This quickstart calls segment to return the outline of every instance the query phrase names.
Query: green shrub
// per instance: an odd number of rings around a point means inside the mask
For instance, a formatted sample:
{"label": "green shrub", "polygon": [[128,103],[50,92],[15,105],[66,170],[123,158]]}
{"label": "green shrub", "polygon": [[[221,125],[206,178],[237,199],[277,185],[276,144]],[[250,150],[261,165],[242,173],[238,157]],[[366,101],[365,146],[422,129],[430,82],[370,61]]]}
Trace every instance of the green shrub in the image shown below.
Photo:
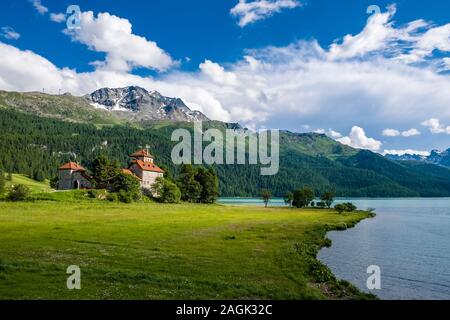
{"label": "green shrub", "polygon": [[342,223],[337,224],[334,229],[339,231],[343,231],[348,229],[348,225],[346,223],[342,222]]}
{"label": "green shrub", "polygon": [[326,207],[326,203],[322,201],[318,202],[317,203],[317,207],[321,208],[325,208]]}
{"label": "green shrub", "polygon": [[349,202],[350,203],[346,203],[344,204],[346,207],[346,211],[349,212],[353,212],[357,210],[357,208],[354,204]]}
{"label": "green shrub", "polygon": [[303,208],[308,207],[315,197],[314,191],[312,189],[308,188],[303,188],[301,189],[295,190],[293,193],[293,206],[299,208]]}
{"label": "green shrub", "polygon": [[181,200],[181,192],[177,185],[171,181],[162,177],[158,177],[155,183],[152,188],[153,192],[156,194],[156,198],[159,202],[166,203],[179,203]]}
{"label": "green shrub", "polygon": [[90,190],[87,192],[87,196],[92,199],[105,200],[107,199],[108,194],[106,190]]}
{"label": "green shrub", "polygon": [[347,208],[346,205],[342,204],[338,204],[335,206],[335,210],[340,214],[344,213],[345,212]]}
{"label": "green shrub", "polygon": [[326,207],[331,208],[332,205],[334,201],[335,193],[330,191],[327,191],[329,192],[325,192],[321,197],[321,201],[325,204]]}
{"label": "green shrub", "polygon": [[115,193],[111,193],[107,194],[106,200],[112,202],[118,202],[119,200],[118,195]]}
{"label": "green shrub", "polygon": [[292,206],[293,198],[293,193],[289,192],[285,194],[284,199],[285,204],[289,206]]}
{"label": "green shrub", "polygon": [[8,199],[11,201],[24,201],[28,199],[31,193],[30,189],[27,186],[18,184],[20,185],[13,186],[8,195]]}
{"label": "green shrub", "polygon": [[332,240],[328,238],[325,238],[324,243],[323,241],[323,246],[327,248],[330,248],[332,245]]}
{"label": "green shrub", "polygon": [[121,191],[117,193],[117,196],[119,201],[124,203],[128,203],[128,204],[133,202],[133,194],[129,192],[124,191],[126,190],[121,190]]}
{"label": "green shrub", "polygon": [[95,199],[96,197],[96,190],[90,190],[87,192],[87,196],[90,198]]}
{"label": "green shrub", "polygon": [[57,189],[58,185],[59,178],[57,176],[52,178],[49,181],[50,187],[53,189]]}
{"label": "green shrub", "polygon": [[[112,192],[126,194],[130,195],[132,200],[139,200],[142,196],[140,183],[137,177],[124,173],[120,173],[115,176],[111,182],[112,186]],[[119,198],[120,201],[120,195]]]}
{"label": "green shrub", "polygon": [[342,203],[344,204],[339,204],[335,206],[335,210],[338,211],[339,214],[341,214],[345,212],[354,212],[358,209],[357,208],[353,203]]}
{"label": "green shrub", "polygon": [[316,260],[312,260],[312,262],[310,266],[310,274],[314,277],[315,281],[319,283],[323,283],[335,280],[335,278],[330,269],[318,261]]}

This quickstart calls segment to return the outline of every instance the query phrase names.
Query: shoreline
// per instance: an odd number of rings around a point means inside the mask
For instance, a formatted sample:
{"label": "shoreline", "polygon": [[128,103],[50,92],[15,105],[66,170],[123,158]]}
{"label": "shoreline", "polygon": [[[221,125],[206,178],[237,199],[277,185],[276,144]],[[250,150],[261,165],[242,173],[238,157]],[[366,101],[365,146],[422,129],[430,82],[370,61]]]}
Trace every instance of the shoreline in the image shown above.
{"label": "shoreline", "polygon": [[[323,272],[325,273],[329,272],[329,279],[325,284],[335,286],[343,291],[340,293],[346,295],[349,292],[356,297],[349,297],[350,299],[367,300],[379,300],[379,297],[373,294],[362,291],[355,285],[348,281],[338,278],[327,265],[318,258],[318,255],[322,249],[332,247],[332,241],[327,236],[329,232],[342,232],[356,227],[361,222],[367,219],[375,219],[376,213],[360,210],[355,213],[363,213],[367,215],[357,220],[354,220],[349,223],[343,223],[332,226],[327,224],[325,230],[321,230],[323,233],[324,244],[318,248],[318,249],[315,253],[315,260],[324,268]],[[332,300],[345,300],[348,298],[340,296],[336,292],[328,291],[329,294],[325,293]]]}

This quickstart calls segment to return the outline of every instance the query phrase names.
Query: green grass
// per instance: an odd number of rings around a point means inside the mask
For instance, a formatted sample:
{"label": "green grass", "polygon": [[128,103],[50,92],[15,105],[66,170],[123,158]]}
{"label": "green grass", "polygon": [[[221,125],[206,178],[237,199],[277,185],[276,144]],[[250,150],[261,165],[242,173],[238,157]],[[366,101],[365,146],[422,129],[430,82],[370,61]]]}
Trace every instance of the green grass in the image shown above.
{"label": "green grass", "polygon": [[[0,299],[328,299],[363,299],[372,297],[361,293],[348,283],[337,281],[326,268],[315,259],[318,250],[329,243],[325,237],[326,231],[354,225],[369,214],[362,212],[342,215],[326,210],[301,210],[282,208],[237,207],[214,205],[164,205],[149,203],[122,204],[97,201],[55,201],[19,203],[0,202]],[[81,266],[81,290],[69,291],[66,287],[66,268],[71,265]]]}
{"label": "green grass", "polygon": [[31,192],[34,193],[47,192],[51,190],[48,180],[44,182],[38,182],[24,175],[20,174],[13,174],[12,177],[12,181],[6,181],[7,183],[7,188],[8,188],[12,185],[16,185],[20,184],[25,185],[30,188]]}

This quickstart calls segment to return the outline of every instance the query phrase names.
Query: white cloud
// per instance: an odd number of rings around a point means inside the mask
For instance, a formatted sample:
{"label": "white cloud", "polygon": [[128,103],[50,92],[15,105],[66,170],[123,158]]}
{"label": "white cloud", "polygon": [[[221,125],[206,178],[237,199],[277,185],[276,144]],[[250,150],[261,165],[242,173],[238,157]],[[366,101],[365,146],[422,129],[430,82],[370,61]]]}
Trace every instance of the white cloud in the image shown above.
{"label": "white cloud", "polygon": [[446,53],[450,52],[450,24],[436,27],[431,23],[421,19],[413,21],[397,28],[392,20],[397,10],[395,5],[390,5],[384,13],[373,15],[369,20],[365,28],[358,35],[346,35],[341,42],[336,42],[330,46],[329,55],[329,59],[345,59],[365,56],[376,53],[380,55],[407,63],[416,63],[425,61],[426,58],[433,58],[433,54],[436,49]]}
{"label": "white cloud", "polygon": [[382,135],[386,137],[396,137],[402,135],[400,136],[406,137],[410,137],[420,135],[421,133],[420,131],[414,128],[411,128],[411,129],[401,132],[399,130],[393,129],[387,129],[383,130]]}
{"label": "white cloud", "polygon": [[320,134],[325,134],[333,139],[337,139],[342,138],[342,134],[338,132],[331,129],[328,129],[328,131],[320,128],[320,129],[315,130],[314,132]]}
{"label": "white cloud", "polygon": [[10,40],[17,40],[21,37],[20,33],[16,32],[12,27],[7,26],[1,28],[0,36]]}
{"label": "white cloud", "polygon": [[354,36],[350,35],[346,35],[343,39],[341,43],[336,42],[330,46],[329,55],[329,59],[337,59],[359,57],[374,51],[386,48],[386,45],[398,37],[399,32],[393,27],[390,21],[396,12],[396,6],[390,6],[387,12],[374,15],[370,17],[366,26],[361,33]]}
{"label": "white cloud", "polygon": [[106,13],[99,13],[96,18],[92,11],[81,13],[80,22],[80,28],[69,30],[65,30],[65,33],[71,36],[73,40],[85,44],[92,50],[99,52],[104,52],[107,54],[106,61],[96,62],[96,66],[101,66],[105,70],[128,71],[135,67],[142,67],[164,71],[171,67],[175,64],[171,57],[154,42],[150,41],[143,37],[133,34],[131,24],[128,20]]}
{"label": "white cloud", "polygon": [[0,42],[0,55],[3,59],[0,59],[0,79],[1,89],[17,91],[26,91],[41,90],[40,85],[55,90],[62,84],[66,70],[61,70],[56,67],[48,60],[30,51],[23,51],[11,46]]}
{"label": "white cloud", "polygon": [[231,15],[238,18],[238,24],[240,27],[244,27],[248,25],[257,22],[255,21],[266,19],[277,13],[281,12],[284,9],[293,9],[303,5],[297,0],[257,0],[249,2],[246,0],[239,0],[239,3],[234,7],[230,11]]}
{"label": "white cloud", "polygon": [[399,131],[395,129],[385,129],[384,131],[383,129],[382,135],[386,137],[395,137],[400,135],[401,134],[400,131]]}
{"label": "white cloud", "polygon": [[446,24],[446,25],[429,29],[421,36],[417,37],[413,50],[407,54],[401,55],[401,58],[409,62],[414,62],[421,61],[425,58],[432,56],[432,55],[435,50],[439,50],[443,52],[450,52],[450,24]]}
{"label": "white cloud", "polygon": [[423,122],[422,123],[423,126],[428,127],[431,133],[435,134],[439,134],[443,133],[450,134],[450,126],[446,126],[442,124],[441,123],[439,119],[435,118],[430,118],[430,119]]}
{"label": "white cloud", "polygon": [[331,129],[329,129],[328,134],[331,138],[336,139],[342,138],[342,134],[338,132]]}
{"label": "white cloud", "polygon": [[226,85],[235,86],[239,85],[239,81],[237,80],[237,76],[232,72],[226,72],[224,68],[220,65],[209,60],[205,60],[199,67],[202,73],[216,83],[220,85]]}
{"label": "white cloud", "polygon": [[29,0],[37,11],[41,14],[44,14],[48,12],[48,8],[43,5],[42,6],[41,0]]}
{"label": "white cloud", "polygon": [[344,137],[337,140],[343,144],[348,145],[355,148],[361,149],[365,149],[370,150],[375,152],[380,150],[382,143],[372,138],[367,137],[365,131],[360,127],[354,126],[350,132],[349,136]]}
{"label": "white cloud", "polygon": [[442,67],[441,71],[450,71],[450,58],[446,57],[442,59]]}
{"label": "white cloud", "polygon": [[410,149],[406,149],[404,150],[384,150],[383,155],[400,155],[398,156],[407,155],[412,155],[427,156],[431,155],[429,151],[422,151]]}
{"label": "white cloud", "polygon": [[66,15],[63,13],[51,13],[50,15],[50,19],[54,22],[58,23],[62,23],[62,22],[66,21]]}
{"label": "white cloud", "polygon": [[407,137],[409,137],[421,135],[421,132],[418,130],[414,128],[412,128],[410,129],[402,132],[402,136]]}

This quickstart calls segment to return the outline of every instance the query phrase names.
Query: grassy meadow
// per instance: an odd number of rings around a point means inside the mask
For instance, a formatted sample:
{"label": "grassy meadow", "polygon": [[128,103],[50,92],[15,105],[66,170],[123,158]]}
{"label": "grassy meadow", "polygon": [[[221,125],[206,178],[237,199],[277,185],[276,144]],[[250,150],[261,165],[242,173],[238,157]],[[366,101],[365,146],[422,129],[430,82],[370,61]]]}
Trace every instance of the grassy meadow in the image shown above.
{"label": "grassy meadow", "polygon": [[25,185],[30,189],[32,193],[39,193],[48,192],[52,191],[47,180],[44,182],[39,182],[32,179],[24,175],[20,174],[12,174],[12,181],[6,181],[6,187],[8,188],[12,185],[16,185],[20,184]]}
{"label": "grassy meadow", "polygon": [[[314,259],[320,247],[330,244],[325,238],[326,230],[346,228],[367,217],[367,212],[340,215],[331,210],[301,210],[285,208],[269,208],[190,204],[168,205],[148,203],[120,204],[97,200],[82,200],[82,192],[53,192],[47,200],[21,203],[0,202],[0,299],[328,299],[362,299],[371,297],[359,292],[351,285],[336,280],[328,269]],[[81,269],[81,290],[70,291],[66,287],[68,265],[78,265]]]}

